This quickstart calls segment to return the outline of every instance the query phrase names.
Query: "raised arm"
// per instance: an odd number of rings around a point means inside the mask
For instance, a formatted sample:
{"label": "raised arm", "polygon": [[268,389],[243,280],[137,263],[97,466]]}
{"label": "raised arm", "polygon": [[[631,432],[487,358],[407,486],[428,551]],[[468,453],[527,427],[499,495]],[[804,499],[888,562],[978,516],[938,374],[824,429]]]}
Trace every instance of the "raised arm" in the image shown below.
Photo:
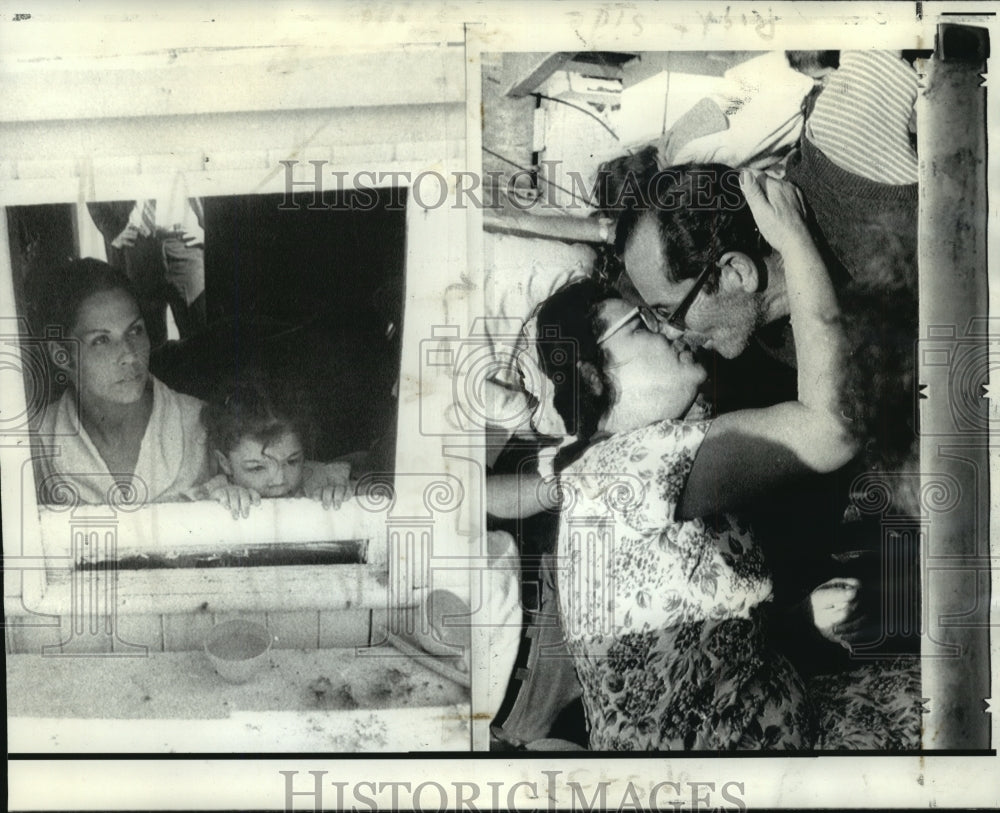
{"label": "raised arm", "polygon": [[677,511],[679,519],[700,516],[740,506],[755,497],[810,472],[831,472],[848,463],[857,447],[846,430],[840,408],[841,373],[844,362],[844,344],[835,294],[824,264],[804,222],[802,203],[796,186],[746,171],[740,176],[742,188],[763,237],[781,254],[798,363],[798,400],[760,409],[739,411],[719,416],[713,423],[695,459]]}

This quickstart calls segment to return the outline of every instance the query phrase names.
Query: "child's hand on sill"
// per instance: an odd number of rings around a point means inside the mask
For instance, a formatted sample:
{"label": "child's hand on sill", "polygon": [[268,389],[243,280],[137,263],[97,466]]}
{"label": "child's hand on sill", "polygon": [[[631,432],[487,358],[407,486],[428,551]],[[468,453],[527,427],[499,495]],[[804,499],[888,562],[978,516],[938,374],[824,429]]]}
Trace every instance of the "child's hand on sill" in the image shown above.
{"label": "child's hand on sill", "polygon": [[246,518],[249,514],[250,506],[260,505],[261,499],[260,494],[255,490],[230,484],[226,484],[211,491],[210,498],[226,508],[231,512],[233,518],[237,519],[241,517]]}
{"label": "child's hand on sill", "polygon": [[350,479],[351,468],[348,462],[339,461],[325,464],[312,464],[313,468],[307,471],[303,484],[303,492],[308,498],[321,502],[324,509],[332,508],[337,511],[344,502],[350,498],[354,492],[354,486]]}
{"label": "child's hand on sill", "polygon": [[332,508],[337,511],[345,501],[349,500],[353,493],[353,484],[348,483],[335,486],[325,486],[315,493],[307,494],[311,499],[321,502],[324,509]]}

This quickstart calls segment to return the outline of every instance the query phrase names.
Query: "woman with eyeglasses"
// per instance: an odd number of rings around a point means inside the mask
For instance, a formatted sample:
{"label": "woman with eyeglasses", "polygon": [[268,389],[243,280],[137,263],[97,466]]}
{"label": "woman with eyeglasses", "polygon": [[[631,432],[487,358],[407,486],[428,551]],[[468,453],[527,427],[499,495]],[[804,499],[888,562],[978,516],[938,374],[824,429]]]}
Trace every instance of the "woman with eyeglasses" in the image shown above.
{"label": "woman with eyeglasses", "polygon": [[698,395],[706,374],[687,347],[665,334],[655,314],[633,308],[590,280],[574,283],[543,302],[526,330],[532,342],[520,364],[535,407],[533,426],[550,441],[551,489],[538,491],[541,504],[558,507],[562,515],[557,546],[559,607],[562,626],[582,688],[592,750],[797,749],[813,747],[810,713],[802,681],[786,660],[769,648],[761,608],[770,601],[772,588],[767,567],[748,527],[727,511],[799,474],[837,470],[856,453],[837,406],[843,343],[832,285],[805,225],[797,190],[788,183],[744,173],[740,184],[764,237],[785,255],[798,358],[798,400],[759,410],[745,410],[709,419]]}

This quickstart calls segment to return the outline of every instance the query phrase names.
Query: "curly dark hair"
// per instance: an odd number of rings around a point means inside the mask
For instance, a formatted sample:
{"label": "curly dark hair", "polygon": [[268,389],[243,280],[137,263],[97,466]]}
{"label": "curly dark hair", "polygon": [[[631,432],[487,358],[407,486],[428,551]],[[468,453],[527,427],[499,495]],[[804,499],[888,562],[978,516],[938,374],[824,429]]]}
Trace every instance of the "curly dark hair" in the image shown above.
{"label": "curly dark hair", "polygon": [[599,166],[592,196],[599,213],[607,217],[616,217],[634,201],[648,206],[648,201],[645,197],[651,179],[659,170],[656,147],[651,145],[644,148],[638,152],[620,156],[603,163]]}
{"label": "curly dark hair", "polygon": [[[690,164],[669,168],[645,175],[641,194],[622,197],[623,204],[619,207],[614,250],[621,256],[629,239],[642,217],[649,212],[655,216],[668,267],[674,282],[697,277],[706,267],[714,267],[727,251],[741,251],[759,265],[773,250],[761,236],[740,186],[738,170],[721,164]],[[706,290],[711,292],[717,289],[718,273],[707,281]]]}
{"label": "curly dark hair", "polygon": [[206,431],[208,447],[227,454],[245,438],[250,437],[266,446],[288,432],[296,433],[308,456],[314,444],[316,431],[313,419],[311,405],[303,388],[290,380],[257,372],[251,372],[219,389],[218,394],[202,408],[201,419]]}

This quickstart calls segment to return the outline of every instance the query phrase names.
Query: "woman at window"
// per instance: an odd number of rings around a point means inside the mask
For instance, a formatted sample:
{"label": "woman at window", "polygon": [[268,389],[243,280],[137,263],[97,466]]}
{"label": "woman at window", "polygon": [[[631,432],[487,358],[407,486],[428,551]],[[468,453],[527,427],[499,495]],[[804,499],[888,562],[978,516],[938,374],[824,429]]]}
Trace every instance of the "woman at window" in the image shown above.
{"label": "woman at window", "polygon": [[134,503],[180,500],[184,492],[209,476],[204,430],[199,420],[203,402],[170,389],[149,372],[150,342],[134,288],[123,273],[96,259],[79,259],[53,273],[46,272],[28,280],[28,299],[34,325],[65,389],[61,397],[46,407],[34,429],[43,452],[38,461],[38,489],[41,502]]}

